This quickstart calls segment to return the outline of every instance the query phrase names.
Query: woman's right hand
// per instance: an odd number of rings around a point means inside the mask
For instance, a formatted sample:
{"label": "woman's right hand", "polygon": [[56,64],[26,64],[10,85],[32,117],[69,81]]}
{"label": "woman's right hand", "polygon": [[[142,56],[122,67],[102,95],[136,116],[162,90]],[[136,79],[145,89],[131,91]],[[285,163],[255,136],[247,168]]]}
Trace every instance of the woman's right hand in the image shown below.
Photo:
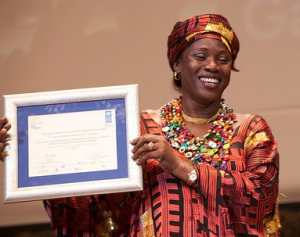
{"label": "woman's right hand", "polygon": [[0,159],[2,162],[4,158],[8,155],[7,150],[6,152],[4,148],[8,145],[9,134],[7,133],[11,127],[11,125],[6,117],[2,117],[0,121],[0,148],[1,156],[0,154]]}

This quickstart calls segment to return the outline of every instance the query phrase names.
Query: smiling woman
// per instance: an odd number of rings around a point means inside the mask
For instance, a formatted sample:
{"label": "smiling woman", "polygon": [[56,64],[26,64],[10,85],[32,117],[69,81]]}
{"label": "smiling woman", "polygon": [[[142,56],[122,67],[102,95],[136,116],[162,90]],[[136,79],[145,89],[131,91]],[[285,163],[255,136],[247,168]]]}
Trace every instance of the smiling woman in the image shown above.
{"label": "smiling woman", "polygon": [[[233,111],[225,102],[222,94],[229,84],[232,70],[236,70],[234,65],[239,49],[239,40],[225,17],[214,14],[206,14],[192,17],[176,23],[168,39],[168,57],[170,66],[174,74],[174,85],[182,92],[180,96],[167,103],[157,110],[141,111],[141,136],[131,141],[132,149],[132,159],[143,168],[144,190],[137,192],[54,199],[45,201],[45,207],[51,219],[54,236],[218,236],[279,236],[280,225],[277,208],[279,164],[279,156],[277,150],[277,143],[268,124],[261,116],[253,114],[240,114]],[[4,143],[10,126],[5,118],[1,122],[1,142]]]}
{"label": "smiling woman", "polygon": [[[181,91],[183,96],[189,101],[200,101],[203,103],[207,103],[216,102],[214,111],[210,111],[210,113],[219,110],[219,102],[222,96],[223,92],[229,84],[232,64],[232,61],[230,53],[223,43],[218,40],[208,38],[204,38],[195,42],[191,45],[182,53],[180,58],[174,63],[174,70],[181,75]],[[208,117],[213,114],[202,114],[208,111],[196,110],[193,108],[189,108],[193,104],[187,103],[183,105],[187,114],[193,117]]]}
{"label": "smiling woman", "polygon": [[[141,115],[141,136],[133,140],[132,159],[144,168],[144,188],[143,192],[106,195],[106,199],[114,216],[115,223],[105,228],[105,219],[97,224],[101,231],[113,228],[111,235],[116,231],[118,236],[211,236],[234,236],[238,235],[249,236],[277,236],[280,227],[277,210],[278,180],[278,161],[277,144],[266,121],[258,115],[242,114],[234,113],[222,98],[223,93],[230,81],[231,70],[235,70],[234,65],[239,49],[239,41],[226,19],[219,15],[208,14],[208,15],[195,16],[176,23],[168,39],[168,57],[171,68],[174,73],[174,82],[181,92],[181,96],[156,110],[143,111]],[[65,231],[77,231],[70,220],[59,221],[54,217],[62,206],[66,213],[69,206],[75,205],[80,210],[76,203],[86,203],[87,210],[94,206],[101,205],[100,196],[47,201],[46,206],[54,225],[54,231],[58,231],[59,226],[64,226]],[[94,208],[88,213],[98,213]],[[95,224],[100,220],[93,219]]]}

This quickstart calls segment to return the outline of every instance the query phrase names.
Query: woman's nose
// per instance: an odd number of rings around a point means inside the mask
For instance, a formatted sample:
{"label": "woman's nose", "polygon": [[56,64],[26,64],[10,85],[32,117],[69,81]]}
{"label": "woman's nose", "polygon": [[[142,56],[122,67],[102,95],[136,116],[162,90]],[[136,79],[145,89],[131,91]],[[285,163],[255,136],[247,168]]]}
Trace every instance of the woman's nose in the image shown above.
{"label": "woman's nose", "polygon": [[213,60],[209,60],[206,65],[205,67],[208,71],[209,70],[213,71],[218,70],[218,65],[216,61],[212,59]]}

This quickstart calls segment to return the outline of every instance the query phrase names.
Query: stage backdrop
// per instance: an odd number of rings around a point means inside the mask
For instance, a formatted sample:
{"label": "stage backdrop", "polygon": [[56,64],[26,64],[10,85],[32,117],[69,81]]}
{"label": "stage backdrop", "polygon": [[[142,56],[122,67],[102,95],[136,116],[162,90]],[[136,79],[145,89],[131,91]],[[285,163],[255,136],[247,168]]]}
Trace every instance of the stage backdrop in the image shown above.
{"label": "stage backdrop", "polygon": [[[300,128],[300,98],[299,94],[300,78],[299,68],[300,38],[300,2],[296,0],[254,0],[250,1],[186,0],[163,0],[159,1],[143,0],[110,1],[100,0],[58,0],[54,1],[26,0],[0,0],[0,95],[22,93],[119,85],[137,83],[140,89],[140,109],[157,108],[170,100],[177,95],[172,88],[172,75],[166,56],[166,44],[168,35],[176,21],[195,14],[220,13],[229,19],[241,42],[241,49],[236,65],[240,72],[232,74],[231,84],[224,96],[228,104],[238,112],[247,113],[257,113],[265,117],[273,129],[274,134],[278,141],[281,155],[280,191],[288,197],[280,197],[280,203],[300,202],[300,183],[299,175],[300,161],[298,152]],[[0,226],[18,225],[49,222],[45,213],[41,202],[35,202],[4,205],[0,203]],[[0,165],[0,183],[3,183],[3,165]],[[0,102],[0,117],[3,110],[1,97]],[[1,184],[0,195],[3,196],[3,189]]]}

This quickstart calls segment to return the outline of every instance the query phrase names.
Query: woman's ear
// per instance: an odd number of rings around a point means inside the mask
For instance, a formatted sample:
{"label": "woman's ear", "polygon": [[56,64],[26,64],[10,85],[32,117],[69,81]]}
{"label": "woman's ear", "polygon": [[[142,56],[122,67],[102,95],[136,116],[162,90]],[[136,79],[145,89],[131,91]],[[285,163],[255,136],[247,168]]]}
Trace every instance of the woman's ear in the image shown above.
{"label": "woman's ear", "polygon": [[180,68],[180,64],[179,59],[175,61],[173,65],[173,68],[174,72],[180,73],[181,69]]}

